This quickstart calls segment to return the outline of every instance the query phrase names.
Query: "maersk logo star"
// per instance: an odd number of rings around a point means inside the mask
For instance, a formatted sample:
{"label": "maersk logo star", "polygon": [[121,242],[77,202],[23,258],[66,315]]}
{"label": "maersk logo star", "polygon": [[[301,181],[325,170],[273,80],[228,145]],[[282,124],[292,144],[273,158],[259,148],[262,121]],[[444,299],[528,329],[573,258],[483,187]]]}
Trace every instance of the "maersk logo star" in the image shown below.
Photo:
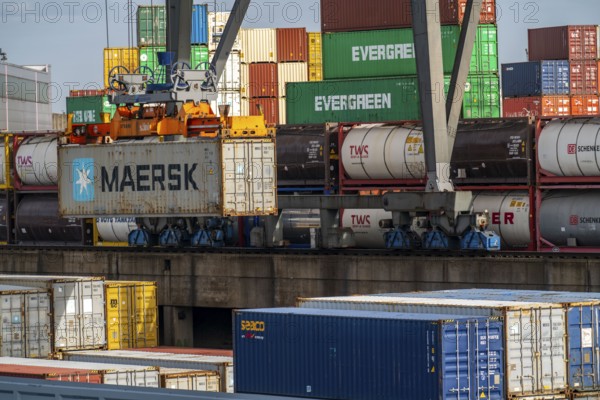
{"label": "maersk logo star", "polygon": [[73,199],[79,202],[92,201],[94,198],[94,184],[93,167],[94,161],[90,158],[82,158],[80,159],[75,159],[73,163]]}

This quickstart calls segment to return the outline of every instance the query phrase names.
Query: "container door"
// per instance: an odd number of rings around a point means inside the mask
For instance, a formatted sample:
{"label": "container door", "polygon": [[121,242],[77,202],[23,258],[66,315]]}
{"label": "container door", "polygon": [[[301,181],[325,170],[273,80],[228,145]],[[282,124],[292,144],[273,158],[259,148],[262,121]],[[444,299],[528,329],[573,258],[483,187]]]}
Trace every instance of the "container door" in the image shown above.
{"label": "container door", "polygon": [[454,399],[477,400],[477,393],[472,393],[471,386],[471,378],[476,376],[471,374],[471,367],[470,358],[475,356],[472,352],[476,349],[472,342],[473,336],[470,331],[471,325],[463,322],[453,322],[442,324],[442,353],[441,360],[443,372],[439,372],[443,380],[443,399],[449,400]]}
{"label": "container door", "polygon": [[599,363],[597,349],[600,342],[598,335],[600,330],[598,328],[600,307],[596,306],[579,306],[568,307],[567,316],[568,320],[569,362],[569,383],[571,388],[576,391],[581,391],[598,390],[599,386]]}
{"label": "container door", "polygon": [[1,296],[1,335],[0,352],[1,356],[16,357],[26,357],[25,351],[24,338],[25,329],[23,320],[24,306],[24,294],[5,294]]}
{"label": "container door", "polygon": [[133,308],[132,313],[135,317],[134,319],[135,323],[134,330],[132,333],[134,341],[132,346],[137,347],[153,347],[158,346],[158,311],[156,287],[155,283],[144,283],[135,285],[132,295],[135,297],[132,300]]}
{"label": "container door", "polygon": [[230,140],[222,142],[223,178],[223,210],[225,216],[250,215],[258,215],[273,214],[276,210],[275,149],[274,142],[269,140]]}
{"label": "container door", "polygon": [[500,400],[504,399],[504,386],[505,386],[503,361],[504,359],[504,321],[491,319],[482,324],[477,321],[472,322],[473,329],[471,329],[472,334],[471,343],[476,347],[476,351],[471,361],[473,374],[471,393],[476,394],[472,399]]}
{"label": "container door", "polygon": [[53,285],[54,332],[55,338],[54,348],[64,350],[76,350],[81,348],[80,320],[78,317],[78,295],[75,289],[75,281],[68,283],[57,283]]}
{"label": "container door", "polygon": [[26,356],[32,358],[47,358],[52,352],[52,343],[50,314],[51,316],[50,297],[48,292],[34,293],[26,294],[25,320],[26,328]]}
{"label": "container door", "polygon": [[131,286],[119,285],[117,286],[107,286],[106,291],[106,309],[107,331],[108,335],[107,340],[108,350],[132,348],[131,334],[132,328],[129,321],[130,317],[130,300]]}
{"label": "container door", "polygon": [[77,296],[78,302],[77,306],[79,315],[77,316],[82,319],[81,330],[81,344],[82,348],[100,348],[106,346],[105,306],[104,285],[104,281],[83,281],[74,283],[78,294]]}

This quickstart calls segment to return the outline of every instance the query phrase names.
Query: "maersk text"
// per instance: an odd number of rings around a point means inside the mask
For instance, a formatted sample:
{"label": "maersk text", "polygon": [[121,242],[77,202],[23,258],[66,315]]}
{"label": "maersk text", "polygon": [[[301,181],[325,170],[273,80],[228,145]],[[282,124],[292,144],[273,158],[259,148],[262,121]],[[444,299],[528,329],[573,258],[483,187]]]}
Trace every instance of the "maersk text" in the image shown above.
{"label": "maersk text", "polygon": [[192,177],[197,167],[197,162],[191,165],[187,164],[171,164],[165,165],[159,164],[131,166],[127,165],[122,168],[116,166],[110,171],[105,167],[101,167],[101,192],[115,192],[134,191],[142,192],[159,190],[163,191],[167,190],[171,191],[190,190],[190,188],[198,191],[198,186]]}
{"label": "maersk text", "polygon": [[373,94],[341,95],[323,96],[315,96],[315,112],[332,111],[357,110],[392,109],[391,93],[375,93]]}

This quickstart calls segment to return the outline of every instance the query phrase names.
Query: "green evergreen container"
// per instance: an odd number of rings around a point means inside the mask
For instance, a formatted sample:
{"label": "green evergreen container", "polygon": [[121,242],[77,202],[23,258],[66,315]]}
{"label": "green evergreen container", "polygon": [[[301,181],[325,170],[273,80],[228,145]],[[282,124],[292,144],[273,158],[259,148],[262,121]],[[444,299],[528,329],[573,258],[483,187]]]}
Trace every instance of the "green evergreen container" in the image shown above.
{"label": "green evergreen container", "polygon": [[336,122],[372,122],[419,119],[418,83],[415,76],[385,78],[287,83],[286,111],[287,124],[298,124]]}
{"label": "green evergreen container", "polygon": [[112,119],[117,107],[108,101],[108,96],[86,96],[84,97],[67,97],[66,102],[68,114],[73,114],[73,123],[78,124],[86,123],[87,124],[101,123],[106,122],[105,117],[103,119],[103,114],[109,114]]}
{"label": "green evergreen container", "polygon": [[[417,74],[413,34],[412,28],[332,33],[323,34],[322,38],[323,54],[323,73],[325,79],[337,79],[413,75]],[[470,68],[470,73],[485,73],[498,71],[497,26],[488,24],[479,26],[473,51]],[[460,34],[460,26],[442,26],[442,48],[444,73],[451,73],[453,67]]]}
{"label": "green evergreen container", "polygon": [[158,46],[156,47],[144,47],[139,49],[140,57],[140,67],[147,67],[153,72],[154,76],[154,83],[164,83],[165,81],[166,75],[164,66],[159,66],[157,54],[159,52],[165,52],[166,48],[162,46]]}
{"label": "green evergreen container", "polygon": [[166,46],[166,10],[164,6],[138,6],[137,13],[137,22],[138,44],[139,47],[153,46]]}
{"label": "green evergreen container", "polygon": [[[476,74],[468,77],[464,93],[462,114],[464,119],[491,118],[501,118],[500,105],[501,101],[500,94],[500,82],[497,74]],[[448,84],[450,79],[448,76],[447,80]]]}
{"label": "green evergreen container", "polygon": [[[208,46],[204,45],[192,45],[191,48],[190,62],[191,68],[195,69],[200,64],[209,63],[209,57]],[[202,65],[201,68],[207,68],[207,65]]]}

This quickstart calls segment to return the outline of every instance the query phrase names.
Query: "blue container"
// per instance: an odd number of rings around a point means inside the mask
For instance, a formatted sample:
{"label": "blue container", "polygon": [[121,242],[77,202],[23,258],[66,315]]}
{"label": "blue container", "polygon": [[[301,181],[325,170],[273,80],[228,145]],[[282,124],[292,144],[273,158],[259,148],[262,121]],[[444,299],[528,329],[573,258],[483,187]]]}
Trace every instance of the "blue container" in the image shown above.
{"label": "blue container", "polygon": [[208,15],[207,4],[203,4],[201,5],[193,5],[192,15],[191,45],[208,44]]}
{"label": "blue container", "polygon": [[520,97],[535,96],[558,95],[568,95],[570,88],[570,73],[569,62],[566,60],[548,60],[546,61],[538,61],[502,64],[502,89],[504,97]]}
{"label": "blue container", "polygon": [[414,297],[423,296],[429,298],[446,298],[481,300],[491,300],[561,304],[566,308],[567,330],[568,378],[568,385],[572,391],[600,391],[600,362],[596,350],[600,345],[600,293],[547,291],[492,289],[460,289],[429,292],[390,294],[383,294],[378,296]]}
{"label": "blue container", "polygon": [[501,318],[489,317],[460,316],[291,308],[239,310],[234,312],[234,358],[235,392],[333,399],[374,400],[420,399],[455,400],[504,399],[503,342],[503,323]]}

